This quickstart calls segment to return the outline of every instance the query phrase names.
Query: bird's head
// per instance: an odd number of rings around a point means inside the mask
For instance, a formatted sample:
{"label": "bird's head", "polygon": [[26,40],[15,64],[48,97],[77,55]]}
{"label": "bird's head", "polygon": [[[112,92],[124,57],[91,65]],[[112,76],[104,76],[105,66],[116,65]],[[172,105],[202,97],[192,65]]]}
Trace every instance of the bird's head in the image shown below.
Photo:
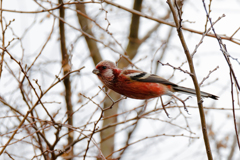
{"label": "bird's head", "polygon": [[113,62],[104,60],[104,61],[99,62],[96,67],[92,72],[97,75],[97,76],[105,79],[109,79],[110,80],[114,78],[113,69],[117,68],[115,64]]}

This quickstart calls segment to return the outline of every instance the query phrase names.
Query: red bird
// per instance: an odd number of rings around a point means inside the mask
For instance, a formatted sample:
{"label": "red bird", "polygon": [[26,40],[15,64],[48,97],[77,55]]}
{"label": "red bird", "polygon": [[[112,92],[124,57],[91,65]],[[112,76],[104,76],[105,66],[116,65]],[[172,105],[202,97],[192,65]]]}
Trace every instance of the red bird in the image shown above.
{"label": "red bird", "polygon": [[[125,96],[136,99],[148,99],[158,97],[163,95],[167,95],[172,96],[178,99],[183,102],[182,100],[177,97],[173,95],[173,92],[181,92],[196,95],[196,93],[194,89],[192,89],[180,86],[154,74],[152,74],[136,70],[127,70],[129,69],[124,70],[117,68],[115,64],[113,62],[104,60],[98,63],[96,67],[92,72],[98,76],[98,77],[102,82],[106,86],[116,92]],[[204,92],[201,92],[201,96],[204,97],[211,98],[217,100],[218,96]]]}

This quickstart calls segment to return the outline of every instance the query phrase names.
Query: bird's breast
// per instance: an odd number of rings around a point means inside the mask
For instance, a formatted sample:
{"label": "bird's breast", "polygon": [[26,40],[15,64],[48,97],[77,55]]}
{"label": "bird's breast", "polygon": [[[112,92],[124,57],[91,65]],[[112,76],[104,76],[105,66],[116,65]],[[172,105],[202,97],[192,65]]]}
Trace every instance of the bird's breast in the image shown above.
{"label": "bird's breast", "polygon": [[124,82],[118,82],[113,86],[110,85],[109,88],[121,94],[131,98],[140,99],[148,99],[158,97],[165,94],[168,94],[170,90],[170,88],[166,85],[158,83],[145,82],[131,81],[128,81]]}

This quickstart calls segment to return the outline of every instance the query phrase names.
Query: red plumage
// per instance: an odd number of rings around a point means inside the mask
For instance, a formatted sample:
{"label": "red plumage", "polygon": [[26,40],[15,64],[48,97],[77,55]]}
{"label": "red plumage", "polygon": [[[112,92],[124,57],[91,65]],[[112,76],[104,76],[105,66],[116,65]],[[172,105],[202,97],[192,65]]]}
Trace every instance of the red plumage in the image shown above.
{"label": "red plumage", "polygon": [[[100,80],[109,88],[120,94],[124,95],[131,98],[138,99],[148,99],[158,97],[164,95],[166,95],[175,96],[171,93],[177,91],[191,94],[195,95],[195,90],[193,89],[188,88],[179,86],[163,78],[156,75],[136,70],[124,70],[117,68],[115,64],[113,62],[107,61],[102,61],[97,64],[96,69],[93,70],[93,73],[97,75]],[[201,92],[201,96],[206,97],[208,97],[214,99],[218,99],[218,97],[214,95],[205,92]]]}

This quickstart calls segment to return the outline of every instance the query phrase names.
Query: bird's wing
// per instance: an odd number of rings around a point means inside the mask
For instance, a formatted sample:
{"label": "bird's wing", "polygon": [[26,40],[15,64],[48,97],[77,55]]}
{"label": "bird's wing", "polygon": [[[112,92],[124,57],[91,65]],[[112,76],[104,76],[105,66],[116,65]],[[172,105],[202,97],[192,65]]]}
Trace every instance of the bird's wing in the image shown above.
{"label": "bird's wing", "polygon": [[122,73],[123,74],[128,77],[132,80],[143,82],[162,83],[160,84],[170,85],[177,86],[177,85],[161,77],[154,74],[151,74],[149,73],[136,70],[123,70]]}

